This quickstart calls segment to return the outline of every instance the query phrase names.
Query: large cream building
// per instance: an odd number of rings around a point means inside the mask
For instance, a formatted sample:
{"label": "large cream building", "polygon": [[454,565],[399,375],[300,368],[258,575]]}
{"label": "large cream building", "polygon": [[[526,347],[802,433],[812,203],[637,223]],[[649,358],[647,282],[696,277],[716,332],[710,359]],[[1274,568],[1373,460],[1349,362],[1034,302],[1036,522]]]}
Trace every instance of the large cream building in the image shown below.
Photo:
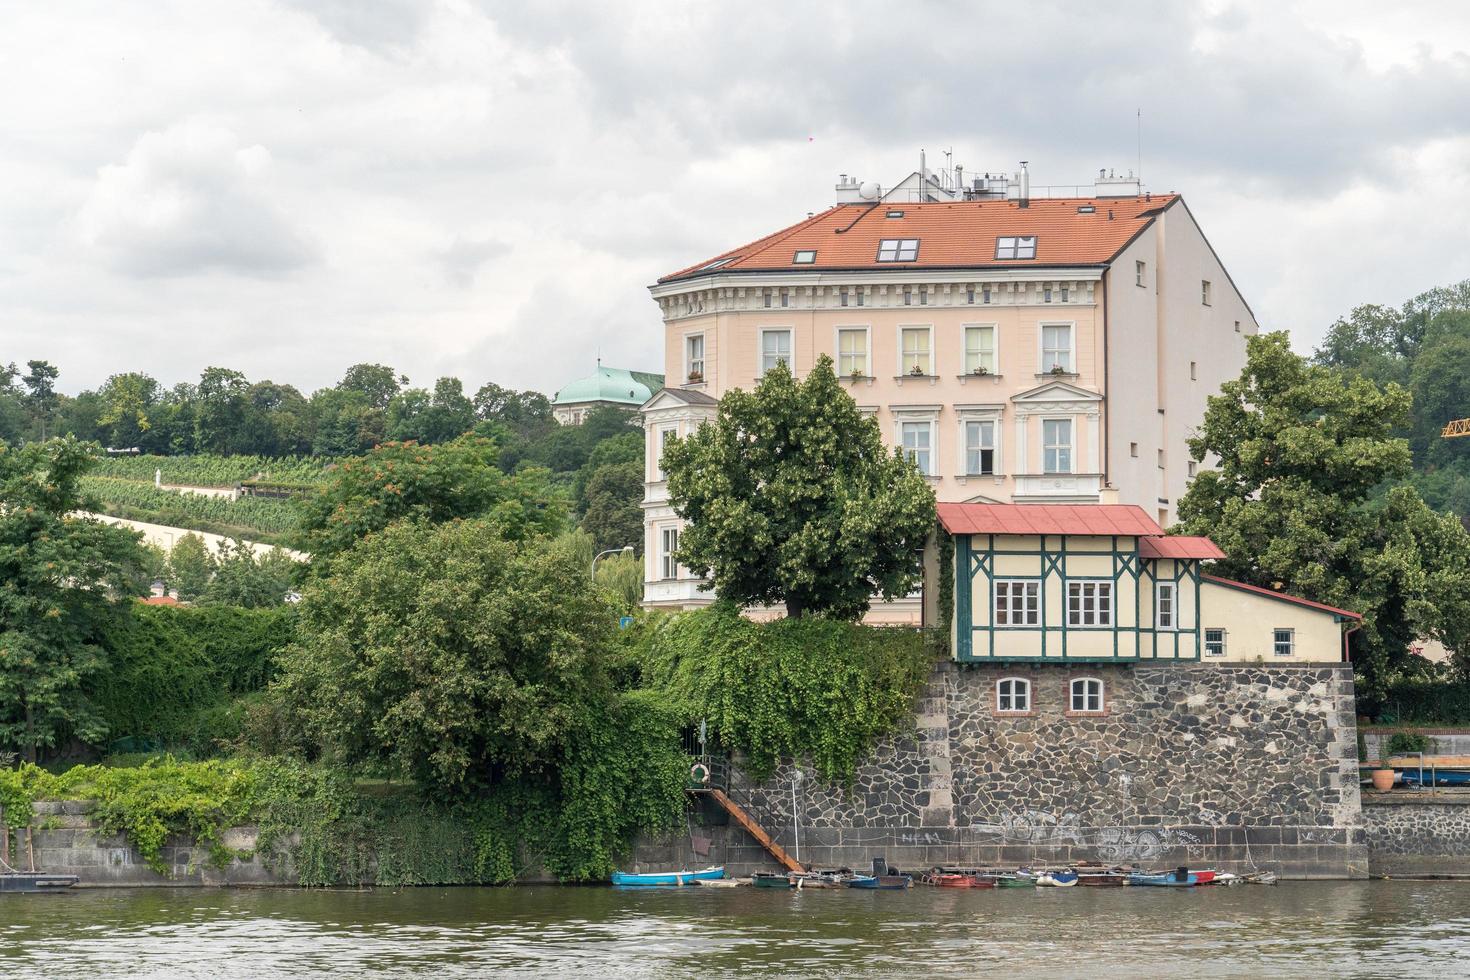
{"label": "large cream building", "polygon": [[[1202,417],[1206,398],[1243,369],[1246,337],[1257,332],[1257,322],[1180,195],[1144,193],[1135,179],[1100,176],[1089,196],[1047,197],[1032,193],[1024,170],[1013,179],[916,172],[889,192],[844,177],[837,187],[839,204],[791,226],[668,275],[649,288],[664,319],[666,387],[643,406],[647,443],[645,603],[689,606],[711,598],[675,559],[681,522],[670,506],[658,462],[662,446],[711,417],[724,390],[754,385],[766,369],[784,360],[800,379],[826,353],[856,400],[929,476],[940,502],[1133,503],[1167,527],[1193,470],[1185,442]],[[875,610],[874,618],[917,619],[918,597]]]}

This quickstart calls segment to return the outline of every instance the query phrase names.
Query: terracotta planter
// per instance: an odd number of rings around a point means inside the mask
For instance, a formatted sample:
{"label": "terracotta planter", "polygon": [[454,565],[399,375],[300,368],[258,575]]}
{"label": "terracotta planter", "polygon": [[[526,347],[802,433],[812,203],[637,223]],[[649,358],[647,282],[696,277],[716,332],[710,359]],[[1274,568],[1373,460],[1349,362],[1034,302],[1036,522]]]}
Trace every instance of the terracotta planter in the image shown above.
{"label": "terracotta planter", "polygon": [[1374,789],[1380,792],[1385,792],[1390,790],[1394,785],[1396,774],[1393,769],[1378,769],[1371,772],[1371,778]]}

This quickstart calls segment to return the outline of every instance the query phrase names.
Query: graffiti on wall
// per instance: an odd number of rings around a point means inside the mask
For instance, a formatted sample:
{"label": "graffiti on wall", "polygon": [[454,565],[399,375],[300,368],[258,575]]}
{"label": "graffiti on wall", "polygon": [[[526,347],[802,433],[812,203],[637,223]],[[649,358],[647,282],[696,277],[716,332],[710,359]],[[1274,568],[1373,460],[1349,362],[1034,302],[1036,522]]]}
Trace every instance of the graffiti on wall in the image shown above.
{"label": "graffiti on wall", "polygon": [[996,822],[974,822],[969,829],[980,839],[990,839],[1006,843],[1067,845],[1093,849],[1102,860],[1121,863],[1156,860],[1171,850],[1182,847],[1191,858],[1203,856],[1199,836],[1171,827],[1095,827],[1084,825],[1076,813],[1029,809],[1024,811],[1003,813]]}

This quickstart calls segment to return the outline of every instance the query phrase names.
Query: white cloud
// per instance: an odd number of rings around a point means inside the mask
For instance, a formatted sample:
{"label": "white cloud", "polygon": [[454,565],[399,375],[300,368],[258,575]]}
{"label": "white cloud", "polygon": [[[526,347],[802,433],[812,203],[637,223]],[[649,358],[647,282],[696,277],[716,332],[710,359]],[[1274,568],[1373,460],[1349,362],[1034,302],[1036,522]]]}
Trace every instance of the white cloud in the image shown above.
{"label": "white cloud", "polygon": [[187,122],[140,136],[123,163],[103,167],[76,221],[82,242],[116,271],[140,277],[185,276],[207,272],[229,272],[250,275],[276,275],[298,269],[314,260],[314,250],[272,195],[270,154],[261,144],[243,146],[229,129],[205,123]]}

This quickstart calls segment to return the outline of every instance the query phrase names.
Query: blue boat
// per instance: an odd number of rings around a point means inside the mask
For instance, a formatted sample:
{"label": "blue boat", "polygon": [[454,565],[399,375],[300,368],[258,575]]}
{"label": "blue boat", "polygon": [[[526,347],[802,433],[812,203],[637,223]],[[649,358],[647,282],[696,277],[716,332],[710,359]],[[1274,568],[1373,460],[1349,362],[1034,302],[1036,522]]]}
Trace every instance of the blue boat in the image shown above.
{"label": "blue boat", "polygon": [[1176,871],[1155,874],[1135,873],[1128,875],[1128,884],[1132,886],[1187,887],[1201,884],[1199,875],[1180,869]]}
{"label": "blue boat", "polygon": [[1412,768],[1404,767],[1397,768],[1405,785],[1470,786],[1470,770],[1458,769],[1420,768],[1416,766]]}
{"label": "blue boat", "polygon": [[677,886],[688,885],[703,881],[719,880],[725,878],[724,867],[720,866],[695,871],[683,870],[671,872],[629,873],[615,871],[612,875],[612,884],[616,886]]}
{"label": "blue boat", "polygon": [[852,888],[888,890],[903,890],[909,888],[912,884],[912,876],[905,874],[900,875],[883,875],[879,876],[865,875],[856,875],[848,881],[848,886]]}

